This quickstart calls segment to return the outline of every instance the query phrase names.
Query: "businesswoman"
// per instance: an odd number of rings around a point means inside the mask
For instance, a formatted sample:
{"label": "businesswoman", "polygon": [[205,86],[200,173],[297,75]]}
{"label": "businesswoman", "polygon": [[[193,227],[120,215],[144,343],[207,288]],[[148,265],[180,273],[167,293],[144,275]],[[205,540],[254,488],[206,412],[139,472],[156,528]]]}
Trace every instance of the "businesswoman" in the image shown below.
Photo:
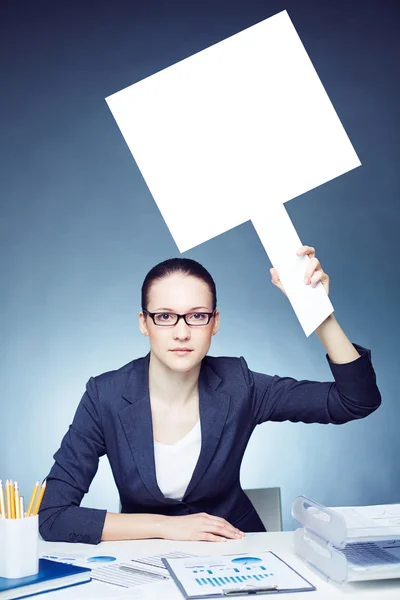
{"label": "businesswoman", "polygon": [[[263,531],[264,527],[250,501],[241,488],[239,478],[240,467],[247,443],[256,425],[266,421],[295,421],[339,424],[367,416],[379,407],[381,400],[369,351],[350,342],[332,314],[317,328],[316,333],[326,350],[334,382],[297,381],[288,377],[272,376],[251,371],[243,358],[213,357],[207,355],[212,337],[218,330],[220,314],[216,307],[215,283],[207,270],[194,260],[177,258],[168,260],[154,267],[147,275],[142,287],[142,310],[139,315],[140,331],[150,340],[150,353],[116,370],[90,379],[71,425],[54,457],[55,462],[47,478],[47,486],[39,514],[40,532],[45,540],[96,543],[102,540],[156,538],[217,541],[240,538],[248,531]],[[79,506],[97,471],[99,457],[107,454],[120,496],[122,510],[120,514]],[[313,248],[305,246],[298,251],[299,255],[308,254],[310,258],[305,285],[315,286],[319,281],[329,293],[329,277],[322,269]],[[271,269],[272,282],[284,292],[277,270]]]}

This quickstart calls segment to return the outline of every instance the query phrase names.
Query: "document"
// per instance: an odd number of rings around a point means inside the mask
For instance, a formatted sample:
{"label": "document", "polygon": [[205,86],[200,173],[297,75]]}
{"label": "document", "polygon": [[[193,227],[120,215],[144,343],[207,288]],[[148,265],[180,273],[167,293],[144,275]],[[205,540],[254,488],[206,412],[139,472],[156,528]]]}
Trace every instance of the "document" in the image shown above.
{"label": "document", "polygon": [[97,581],[110,584],[124,588],[132,588],[148,584],[161,583],[170,580],[170,576],[167,569],[162,560],[164,557],[175,558],[188,558],[195,555],[175,551],[165,553],[162,555],[153,555],[145,557],[140,557],[131,559],[125,556],[121,557],[111,556],[98,556],[86,555],[81,553],[76,555],[70,554],[46,555],[47,559],[74,565],[87,567],[91,569],[91,578]]}
{"label": "document", "polygon": [[348,532],[349,537],[383,535],[390,537],[400,536],[400,504],[390,504],[388,505],[379,505],[343,507],[333,507],[329,509],[341,515],[345,522]]}
{"label": "document", "polygon": [[315,587],[276,555],[272,552],[268,551],[256,554],[224,555],[178,559],[174,558],[167,558],[163,560],[178,588],[187,599],[238,595],[303,591],[313,591]]}
{"label": "document", "polygon": [[371,567],[398,568],[400,574],[400,540],[388,540],[386,541],[353,543],[346,545],[346,547],[340,551],[345,555],[350,567],[356,570],[365,570]]}

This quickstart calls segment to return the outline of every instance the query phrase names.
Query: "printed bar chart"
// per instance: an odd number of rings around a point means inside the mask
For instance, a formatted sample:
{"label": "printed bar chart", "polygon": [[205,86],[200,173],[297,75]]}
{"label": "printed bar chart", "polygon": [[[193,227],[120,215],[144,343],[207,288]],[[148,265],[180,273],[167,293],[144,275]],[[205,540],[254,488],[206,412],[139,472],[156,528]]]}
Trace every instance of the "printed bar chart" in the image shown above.
{"label": "printed bar chart", "polygon": [[247,575],[224,577],[200,578],[196,578],[196,582],[201,586],[206,585],[210,585],[214,587],[219,586],[223,586],[225,588],[226,584],[239,583],[248,583],[255,580],[259,582],[269,578],[270,576],[266,574],[256,574],[254,575]]}

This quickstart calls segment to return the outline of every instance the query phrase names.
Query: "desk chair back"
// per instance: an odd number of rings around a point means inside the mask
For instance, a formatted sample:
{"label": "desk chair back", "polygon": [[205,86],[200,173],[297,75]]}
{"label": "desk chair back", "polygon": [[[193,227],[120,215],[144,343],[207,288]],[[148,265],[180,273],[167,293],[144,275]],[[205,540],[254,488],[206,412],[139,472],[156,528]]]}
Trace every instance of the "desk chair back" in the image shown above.
{"label": "desk chair back", "polygon": [[268,532],[275,532],[282,531],[281,491],[279,487],[268,488],[246,489],[244,491],[252,503],[255,509]]}

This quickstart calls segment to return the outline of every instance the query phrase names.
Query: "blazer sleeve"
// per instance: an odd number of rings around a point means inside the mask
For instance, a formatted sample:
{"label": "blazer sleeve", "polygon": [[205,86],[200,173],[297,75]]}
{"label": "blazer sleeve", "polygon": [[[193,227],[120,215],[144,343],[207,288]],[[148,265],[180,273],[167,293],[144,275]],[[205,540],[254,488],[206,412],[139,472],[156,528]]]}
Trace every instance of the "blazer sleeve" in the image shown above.
{"label": "blazer sleeve", "polygon": [[106,514],[106,510],[79,507],[83,497],[88,491],[90,485],[98,469],[99,458],[107,452],[104,439],[95,380],[91,378],[86,386],[86,390],[78,406],[72,423],[63,439],[60,447],[53,457],[55,461],[47,478],[46,488],[39,512],[39,530],[42,537],[47,541],[82,542],[96,544],[100,542]]}
{"label": "blazer sleeve", "polygon": [[299,381],[289,377],[271,376],[249,370],[243,357],[240,358],[244,375],[248,383],[254,418],[257,424],[267,421],[286,421],[312,423],[327,423],[340,424],[367,416],[377,409],[381,403],[381,396],[376,383],[376,377],[372,364],[370,350],[354,344],[361,357],[349,363],[341,364],[332,363],[327,355],[327,360],[334,378],[334,382],[320,382],[304,380]]}

